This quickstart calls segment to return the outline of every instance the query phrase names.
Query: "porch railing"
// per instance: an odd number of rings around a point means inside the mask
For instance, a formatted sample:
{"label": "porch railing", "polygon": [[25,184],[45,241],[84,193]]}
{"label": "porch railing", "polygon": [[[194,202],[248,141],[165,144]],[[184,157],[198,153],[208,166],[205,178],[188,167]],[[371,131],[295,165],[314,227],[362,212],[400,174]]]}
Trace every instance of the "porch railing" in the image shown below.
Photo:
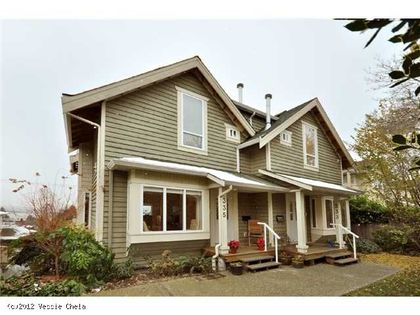
{"label": "porch railing", "polygon": [[280,236],[267,224],[263,222],[258,222],[259,225],[263,225],[264,229],[264,239],[265,251],[267,251],[267,230],[274,236],[275,246],[275,259],[278,264],[278,241],[280,238]]}
{"label": "porch railing", "polygon": [[[339,247],[340,249],[344,248],[344,244],[342,241],[343,237],[343,234],[351,234],[353,238],[353,246],[352,244],[353,250],[353,255],[355,259],[357,259],[356,250],[356,238],[359,238],[359,236],[347,228],[340,224],[335,223],[331,223],[332,226],[336,226],[334,227],[336,228],[339,240]],[[343,233],[343,231],[345,232],[347,233]]]}

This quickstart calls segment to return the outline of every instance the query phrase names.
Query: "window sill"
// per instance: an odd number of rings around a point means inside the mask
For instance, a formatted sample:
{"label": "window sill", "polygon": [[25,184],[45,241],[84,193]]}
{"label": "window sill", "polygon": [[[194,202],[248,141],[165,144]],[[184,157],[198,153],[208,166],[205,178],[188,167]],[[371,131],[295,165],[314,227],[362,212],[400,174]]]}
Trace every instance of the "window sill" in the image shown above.
{"label": "window sill", "polygon": [[178,150],[185,151],[183,152],[188,152],[202,155],[206,155],[207,157],[208,153],[207,150],[197,149],[191,147],[181,146],[183,145],[178,145]]}
{"label": "window sill", "polygon": [[184,231],[180,231],[176,233],[172,232],[151,232],[131,234],[127,234],[127,241],[129,244],[142,243],[165,242],[172,241],[186,241],[195,240],[210,239],[210,233],[201,231],[192,231],[188,232]]}
{"label": "window sill", "polygon": [[319,172],[319,167],[312,166],[308,165],[304,165],[304,169],[306,169],[314,171]]}

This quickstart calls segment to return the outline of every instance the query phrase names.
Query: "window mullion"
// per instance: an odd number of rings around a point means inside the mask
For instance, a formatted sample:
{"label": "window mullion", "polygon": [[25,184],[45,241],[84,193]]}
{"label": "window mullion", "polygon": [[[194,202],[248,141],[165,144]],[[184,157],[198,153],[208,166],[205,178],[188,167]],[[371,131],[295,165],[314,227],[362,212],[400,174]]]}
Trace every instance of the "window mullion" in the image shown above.
{"label": "window mullion", "polygon": [[167,200],[166,192],[167,194],[167,189],[165,186],[163,189],[163,220],[162,225],[164,233],[166,231],[167,231]]}
{"label": "window mullion", "polygon": [[183,213],[183,231],[186,231],[187,230],[186,221],[187,223],[186,212],[187,212],[186,209],[186,191],[184,188],[183,193],[183,211],[182,209]]}

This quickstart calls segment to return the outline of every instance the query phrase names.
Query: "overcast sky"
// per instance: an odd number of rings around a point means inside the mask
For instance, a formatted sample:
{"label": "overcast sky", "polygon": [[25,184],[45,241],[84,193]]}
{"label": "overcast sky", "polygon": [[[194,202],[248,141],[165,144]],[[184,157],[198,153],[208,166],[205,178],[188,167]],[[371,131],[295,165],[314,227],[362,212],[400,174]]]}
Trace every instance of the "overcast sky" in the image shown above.
{"label": "overcast sky", "polygon": [[[44,181],[52,185],[61,185],[60,176],[68,174],[69,167],[60,98],[62,92],[75,93],[144,72],[198,54],[231,98],[237,98],[236,83],[244,82],[244,103],[264,110],[264,94],[269,93],[273,94],[272,107],[273,113],[277,113],[315,97],[319,98],[327,113],[344,141],[350,142],[354,129],[363,119],[364,115],[376,108],[378,95],[370,91],[366,83],[366,70],[374,65],[378,56],[386,60],[399,53],[398,46],[387,42],[385,34],[379,36],[368,49],[362,49],[370,35],[352,33],[343,28],[344,22],[328,20],[286,20],[211,21],[53,21],[3,21],[1,27],[1,72],[0,163],[1,194],[0,205],[19,208],[22,204],[19,198],[11,192],[12,188],[7,179],[11,177],[32,179],[35,172],[40,172]],[[74,186],[77,179],[73,176],[70,182]]]}

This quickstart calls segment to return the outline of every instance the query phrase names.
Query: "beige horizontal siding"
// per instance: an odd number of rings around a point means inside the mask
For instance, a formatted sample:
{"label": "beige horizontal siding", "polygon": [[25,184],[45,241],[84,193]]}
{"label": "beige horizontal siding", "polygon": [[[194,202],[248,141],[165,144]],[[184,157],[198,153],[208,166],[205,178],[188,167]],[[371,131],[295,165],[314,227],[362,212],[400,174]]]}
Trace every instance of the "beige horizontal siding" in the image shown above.
{"label": "beige horizontal siding", "polygon": [[[332,145],[329,141],[322,128],[317,122],[312,114],[308,113],[304,117],[293,124],[287,130],[292,131],[292,147],[280,144],[279,137],[274,138],[271,142],[271,161],[272,171],[288,175],[297,176],[324,181],[337,184],[341,184],[341,167],[339,158]],[[302,120],[318,127],[318,143],[319,171],[310,170],[304,168],[303,146],[302,125]]]}
{"label": "beige horizontal siding", "polygon": [[[112,251],[115,255],[115,262],[124,262],[127,258],[126,240],[127,212],[127,185],[128,175],[126,172],[118,171],[113,171],[113,181],[112,216],[112,226],[111,247]],[[105,186],[106,188],[104,194],[104,215],[103,236],[104,244],[107,245],[108,239],[109,210],[110,206],[109,199],[109,171],[105,171]]]}
{"label": "beige horizontal siding", "polygon": [[178,241],[170,242],[161,242],[151,243],[131,244],[129,251],[129,256],[133,261],[136,266],[145,266],[147,262],[147,258],[149,257],[155,260],[162,259],[162,254],[165,250],[169,250],[171,252],[171,256],[175,257],[178,256],[199,256],[204,248],[208,247],[210,243],[209,239],[205,240]]}
{"label": "beige horizontal siding", "polygon": [[[106,108],[105,155],[106,160],[128,156],[138,156],[153,159],[169,161],[232,171],[236,170],[236,151],[237,143],[226,140],[226,134],[225,123],[233,124],[228,116],[208,91],[193,74],[187,73],[180,76],[166,80],[160,83],[137,91],[108,102]],[[208,130],[208,155],[202,155],[178,150],[177,119],[177,93],[175,85],[209,98],[207,110]]]}
{"label": "beige horizontal siding", "polygon": [[[272,195],[273,209],[273,226],[274,230],[281,238],[281,243],[285,242],[287,239],[286,213],[285,194],[284,194],[277,193]],[[275,217],[279,215],[283,215],[284,221],[281,221],[279,223]]]}
{"label": "beige horizontal siding", "polygon": [[[267,193],[238,193],[238,219],[239,239],[242,245],[248,245],[248,237],[244,236],[248,231],[248,222],[242,220],[242,216],[249,216],[253,219],[268,223],[268,218]],[[255,244],[255,239],[250,240]]]}

